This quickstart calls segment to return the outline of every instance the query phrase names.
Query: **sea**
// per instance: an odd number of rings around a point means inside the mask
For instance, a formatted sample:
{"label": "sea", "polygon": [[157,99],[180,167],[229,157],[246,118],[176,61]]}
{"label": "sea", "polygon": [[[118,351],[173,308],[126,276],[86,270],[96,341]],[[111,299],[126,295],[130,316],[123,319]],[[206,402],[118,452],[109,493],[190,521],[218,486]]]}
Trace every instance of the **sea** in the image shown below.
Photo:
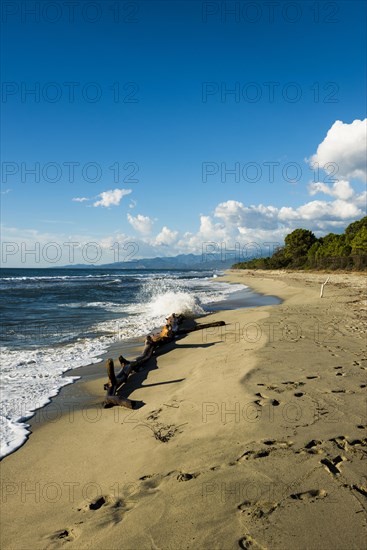
{"label": "sea", "polygon": [[163,325],[167,316],[172,313],[198,317],[219,310],[276,303],[276,298],[257,295],[243,285],[231,284],[221,281],[222,272],[213,270],[204,271],[172,270],[121,270],[92,268],[86,269],[49,269],[3,269],[0,274],[1,312],[1,400],[0,423],[1,442],[0,457],[4,457],[21,446],[29,435],[29,420],[36,410],[44,406],[66,385],[74,382],[80,377],[66,373],[72,369],[99,362],[112,344],[149,334]]}

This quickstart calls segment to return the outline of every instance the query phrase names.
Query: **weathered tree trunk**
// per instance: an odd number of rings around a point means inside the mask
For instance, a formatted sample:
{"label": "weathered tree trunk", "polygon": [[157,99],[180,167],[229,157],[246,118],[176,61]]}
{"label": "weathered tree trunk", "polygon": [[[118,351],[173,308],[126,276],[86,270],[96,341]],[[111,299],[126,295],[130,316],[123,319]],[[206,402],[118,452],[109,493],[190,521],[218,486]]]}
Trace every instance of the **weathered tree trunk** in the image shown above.
{"label": "weathered tree trunk", "polygon": [[107,391],[106,398],[103,403],[103,407],[107,408],[111,406],[118,405],[133,409],[135,405],[135,401],[114,394],[118,390],[119,382],[115,375],[114,367],[114,363],[112,359],[108,359],[106,362],[106,366],[109,382],[107,385]]}

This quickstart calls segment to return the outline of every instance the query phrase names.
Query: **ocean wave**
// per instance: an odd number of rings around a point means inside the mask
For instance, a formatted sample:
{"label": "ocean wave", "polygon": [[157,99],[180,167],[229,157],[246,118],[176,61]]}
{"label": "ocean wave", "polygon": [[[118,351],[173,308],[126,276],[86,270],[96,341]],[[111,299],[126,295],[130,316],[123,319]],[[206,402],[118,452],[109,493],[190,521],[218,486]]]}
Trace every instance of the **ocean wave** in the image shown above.
{"label": "ocean wave", "polygon": [[126,304],[117,303],[113,302],[97,301],[92,302],[76,302],[66,303],[60,304],[60,307],[70,308],[74,309],[85,308],[99,308],[114,312],[122,312],[126,311]]}
{"label": "ocean wave", "polygon": [[79,275],[81,276],[70,275],[60,276],[62,275],[36,276],[29,276],[9,277],[5,275],[0,279],[3,281],[18,281],[47,280],[51,281],[60,280],[75,280],[97,278],[107,278],[115,276],[114,274],[89,274],[87,275]]}

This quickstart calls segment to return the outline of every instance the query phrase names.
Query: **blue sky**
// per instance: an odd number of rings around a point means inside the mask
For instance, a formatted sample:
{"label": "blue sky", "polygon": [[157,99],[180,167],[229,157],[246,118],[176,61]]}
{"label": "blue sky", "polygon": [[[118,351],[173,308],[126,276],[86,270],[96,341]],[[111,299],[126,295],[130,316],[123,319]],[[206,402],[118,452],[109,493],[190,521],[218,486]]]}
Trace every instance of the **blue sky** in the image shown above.
{"label": "blue sky", "polygon": [[[2,110],[2,233],[5,243],[4,266],[50,265],[47,258],[21,255],[21,245],[56,243],[79,242],[76,258],[84,244],[92,241],[102,248],[101,263],[111,261],[111,244],[137,242],[137,256],[173,255],[183,252],[200,253],[204,242],[226,243],[228,249],[238,242],[281,242],[285,234],[297,227],[309,227],[318,235],[339,231],[364,214],[366,85],[366,3],[356,0],[345,2],[277,1],[271,15],[268,2],[154,2],[79,1],[72,14],[64,2],[13,2],[3,5],[2,63],[3,67]],[[313,156],[322,168],[317,173],[307,160]],[[26,170],[36,166],[38,180]],[[336,183],[327,172],[337,170]],[[68,263],[63,253],[58,265]],[[29,13],[37,4],[40,14]],[[275,172],[271,178],[269,162]]]}

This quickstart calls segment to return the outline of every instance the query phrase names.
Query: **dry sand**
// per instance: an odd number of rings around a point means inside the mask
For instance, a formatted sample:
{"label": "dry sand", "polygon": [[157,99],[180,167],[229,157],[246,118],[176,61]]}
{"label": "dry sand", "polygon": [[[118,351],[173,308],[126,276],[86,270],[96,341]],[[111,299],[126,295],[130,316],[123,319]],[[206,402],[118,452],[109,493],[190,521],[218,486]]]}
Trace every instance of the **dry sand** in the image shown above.
{"label": "dry sand", "polygon": [[177,341],[172,350],[157,357],[146,371],[131,378],[128,383],[129,396],[146,404],[136,411],[120,408],[102,409],[104,370],[102,364],[87,368],[82,381],[63,389],[54,402],[36,414],[29,442],[2,462],[2,549],[175,549],[356,549],[365,548],[366,538],[366,368],[366,315],[365,276],[332,274],[320,300],[320,284],[327,277],[323,274],[272,272],[230,272],[227,279],[245,284],[262,293],[280,296],[284,301],[280,305],[221,312],[199,321],[224,320],[228,326],[195,333]]}

